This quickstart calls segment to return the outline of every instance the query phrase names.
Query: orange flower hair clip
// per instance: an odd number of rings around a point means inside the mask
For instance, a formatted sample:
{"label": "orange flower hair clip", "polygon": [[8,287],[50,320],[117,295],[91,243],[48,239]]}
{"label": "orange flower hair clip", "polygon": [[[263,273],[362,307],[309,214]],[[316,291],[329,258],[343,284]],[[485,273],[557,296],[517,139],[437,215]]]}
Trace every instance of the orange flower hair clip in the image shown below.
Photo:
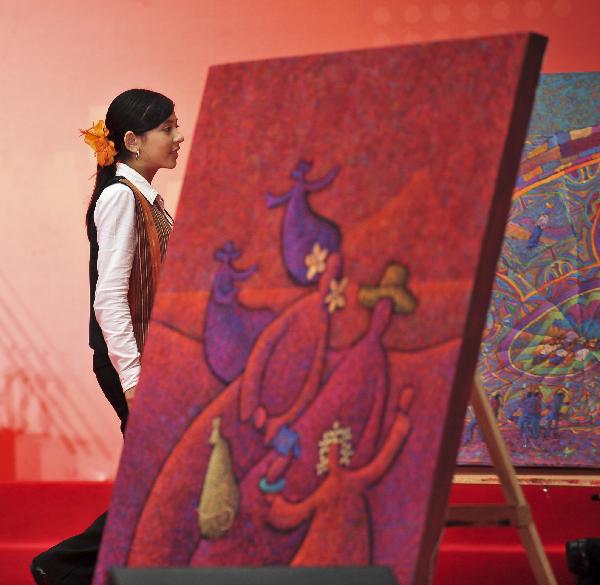
{"label": "orange flower hair clip", "polygon": [[100,120],[88,130],[80,130],[81,134],[84,138],[85,143],[89,145],[94,150],[98,165],[104,167],[112,164],[117,153],[115,146],[113,141],[107,139],[109,131],[106,126],[104,120]]}

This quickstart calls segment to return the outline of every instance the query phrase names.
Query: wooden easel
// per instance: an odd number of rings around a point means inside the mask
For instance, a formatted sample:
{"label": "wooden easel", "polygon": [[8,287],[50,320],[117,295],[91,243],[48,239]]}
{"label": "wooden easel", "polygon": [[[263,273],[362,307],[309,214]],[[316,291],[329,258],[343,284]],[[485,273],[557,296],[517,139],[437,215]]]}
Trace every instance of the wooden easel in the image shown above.
{"label": "wooden easel", "polygon": [[544,550],[528,504],[519,483],[506,446],[497,426],[491,405],[478,377],[476,375],[470,399],[485,443],[504,492],[506,504],[477,504],[454,506],[449,506],[446,515],[446,526],[512,526],[516,527],[538,585],[557,585],[557,581]]}

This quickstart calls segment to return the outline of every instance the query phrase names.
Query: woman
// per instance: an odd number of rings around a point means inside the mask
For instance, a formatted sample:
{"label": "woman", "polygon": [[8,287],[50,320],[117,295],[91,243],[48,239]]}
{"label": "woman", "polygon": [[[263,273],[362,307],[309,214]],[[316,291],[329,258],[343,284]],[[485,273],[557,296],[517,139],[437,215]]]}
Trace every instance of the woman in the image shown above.
{"label": "woman", "polygon": [[[86,216],[87,231],[90,244],[90,319],[89,342],[93,352],[93,369],[102,390],[119,417],[123,433],[140,374],[140,359],[146,337],[151,308],[172,225],[172,218],[164,208],[162,198],[150,183],[160,168],[174,169],[183,137],[179,130],[172,100],[158,93],[140,89],[131,89],[117,96],[108,108],[106,119],[83,133],[85,142],[94,148],[97,159],[96,181]],[[31,570],[37,585],[82,585],[91,583],[106,514],[102,514],[85,532],[60,543],[36,557],[32,562]]]}

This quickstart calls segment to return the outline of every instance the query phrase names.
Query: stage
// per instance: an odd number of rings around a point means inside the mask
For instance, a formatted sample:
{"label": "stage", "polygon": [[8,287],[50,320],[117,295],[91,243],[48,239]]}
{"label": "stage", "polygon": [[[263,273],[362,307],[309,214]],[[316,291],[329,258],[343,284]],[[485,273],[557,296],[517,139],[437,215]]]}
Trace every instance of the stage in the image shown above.
{"label": "stage", "polygon": [[[0,500],[3,506],[0,528],[0,585],[32,585],[28,569],[32,557],[49,546],[82,530],[109,505],[113,483],[73,482],[5,482],[0,484]],[[434,585],[469,584],[502,585],[527,585],[534,582],[515,528],[447,528],[443,535]],[[560,584],[567,585],[574,582],[574,576],[568,572],[565,559],[565,541],[578,538],[597,536],[600,523],[600,502],[590,499],[600,490],[591,487],[569,486],[530,486],[523,486],[547,554]],[[453,484],[450,501],[455,504],[469,503],[502,502],[502,493],[498,485]]]}

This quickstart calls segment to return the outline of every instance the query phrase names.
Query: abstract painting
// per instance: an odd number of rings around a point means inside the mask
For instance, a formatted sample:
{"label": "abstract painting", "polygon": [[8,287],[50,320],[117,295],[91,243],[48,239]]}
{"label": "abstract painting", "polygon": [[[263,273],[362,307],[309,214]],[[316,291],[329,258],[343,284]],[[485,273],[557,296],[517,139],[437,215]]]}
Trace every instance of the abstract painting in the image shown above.
{"label": "abstract painting", "polygon": [[400,583],[425,583],[440,532],[502,236],[538,76],[545,40],[534,35],[520,34],[468,40],[214,66],[209,72],[169,251],[161,279],[142,367],[141,387],[128,428],[95,582],[105,584],[111,566],[390,565]]}
{"label": "abstract painting", "polygon": [[[526,466],[600,468],[600,92],[600,73],[577,73],[545,75],[541,77],[520,167],[485,330],[478,370],[490,398],[500,428],[515,464]],[[489,462],[473,412],[469,411],[459,459],[464,465]]]}

